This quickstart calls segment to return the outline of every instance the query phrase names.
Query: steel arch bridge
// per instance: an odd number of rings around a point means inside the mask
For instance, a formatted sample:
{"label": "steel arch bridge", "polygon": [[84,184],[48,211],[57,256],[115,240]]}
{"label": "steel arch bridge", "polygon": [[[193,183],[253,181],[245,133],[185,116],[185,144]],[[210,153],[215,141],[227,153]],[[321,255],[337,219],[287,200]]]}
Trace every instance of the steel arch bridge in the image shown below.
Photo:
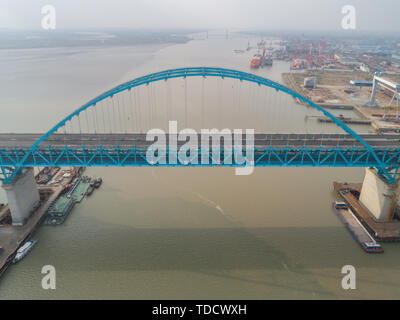
{"label": "steel arch bridge", "polygon": [[[63,139],[64,145],[50,143],[51,137],[57,137],[57,133],[82,112],[94,109],[99,103],[108,98],[112,98],[119,93],[129,91],[133,88],[159,81],[166,81],[173,78],[208,77],[230,78],[253,83],[272,88],[278,92],[282,92],[300,100],[319,111],[347,133],[347,137],[355,142],[352,146],[326,146],[313,144],[309,145],[295,146],[290,145],[272,146],[267,139],[255,145],[254,149],[255,157],[254,166],[287,166],[336,167],[375,167],[381,175],[390,183],[395,183],[400,161],[400,147],[383,147],[371,146],[368,140],[358,134],[329,112],[298,93],[283,85],[265,78],[253,74],[231,69],[207,67],[190,67],[162,71],[137,78],[119,85],[103,93],[86,103],[59,122],[30,146],[16,147],[0,147],[0,180],[4,183],[11,183],[14,177],[21,172],[22,168],[38,166],[151,166],[160,165],[148,162],[145,157],[147,146],[139,145],[134,142],[129,145],[123,142],[112,145],[104,145],[90,146],[83,144],[78,146],[70,141]],[[221,148],[222,160],[232,156],[231,151]],[[165,166],[205,165],[203,164],[181,163],[166,163]],[[218,165],[226,165],[224,161],[205,164],[209,166]],[[244,166],[234,161],[229,166]],[[165,153],[171,153],[166,148]]]}

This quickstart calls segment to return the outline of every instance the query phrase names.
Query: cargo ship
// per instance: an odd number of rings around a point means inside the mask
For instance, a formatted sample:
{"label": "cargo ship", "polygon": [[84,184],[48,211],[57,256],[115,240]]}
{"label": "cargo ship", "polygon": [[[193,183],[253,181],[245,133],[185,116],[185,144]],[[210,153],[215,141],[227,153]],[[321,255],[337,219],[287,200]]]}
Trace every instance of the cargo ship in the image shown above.
{"label": "cargo ship", "polygon": [[97,178],[99,179],[95,179],[90,182],[90,185],[86,193],[89,197],[92,194],[95,189],[99,188],[102,183],[102,178]]}
{"label": "cargo ship", "polygon": [[17,250],[17,253],[14,258],[13,261],[14,264],[18,262],[24,258],[31,250],[35,245],[37,242],[37,240],[29,240]]}
{"label": "cargo ship", "polygon": [[99,179],[93,179],[90,183],[90,187],[97,188],[95,189],[99,188],[102,183],[102,178],[97,178]]}
{"label": "cargo ship", "polygon": [[256,68],[260,67],[261,61],[260,57],[255,57],[251,60],[250,65],[251,68]]}
{"label": "cargo ship", "polygon": [[266,56],[266,49],[264,46],[262,55],[259,53],[255,54],[253,58],[250,62],[250,67],[253,68],[257,68],[265,66],[272,66],[273,62],[273,60],[271,56],[270,55]]}

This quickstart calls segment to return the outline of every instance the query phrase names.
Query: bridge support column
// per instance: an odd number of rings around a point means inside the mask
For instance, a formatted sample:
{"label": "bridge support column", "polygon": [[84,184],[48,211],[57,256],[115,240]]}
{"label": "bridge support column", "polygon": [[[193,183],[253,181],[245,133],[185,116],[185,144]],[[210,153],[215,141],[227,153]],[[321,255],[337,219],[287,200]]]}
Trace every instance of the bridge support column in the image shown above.
{"label": "bridge support column", "polygon": [[392,219],[397,205],[399,201],[400,188],[398,183],[394,184],[389,184],[380,177],[375,169],[371,168],[367,168],[360,196],[360,201],[374,216],[379,221],[387,221]]}
{"label": "bridge support column", "polygon": [[12,222],[13,225],[23,225],[26,221],[34,207],[37,206],[40,200],[39,192],[36,185],[33,168],[23,169],[23,171],[21,174],[17,175],[12,183],[4,184],[3,183],[3,187],[6,192],[9,207],[11,212]]}

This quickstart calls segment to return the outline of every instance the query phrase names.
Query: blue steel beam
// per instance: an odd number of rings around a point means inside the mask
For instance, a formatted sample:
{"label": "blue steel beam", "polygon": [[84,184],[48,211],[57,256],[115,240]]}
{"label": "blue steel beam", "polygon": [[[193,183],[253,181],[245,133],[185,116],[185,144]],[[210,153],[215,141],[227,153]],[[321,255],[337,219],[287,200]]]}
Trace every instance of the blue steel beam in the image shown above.
{"label": "blue steel beam", "polygon": [[[43,147],[32,150],[28,148],[0,148],[0,167],[24,167],[47,166],[51,167],[58,166],[84,167],[101,166],[114,166],[118,167],[129,166],[234,166],[244,166],[235,162],[232,151],[228,151],[221,147],[216,152],[221,155],[219,159],[215,159],[221,163],[201,164],[201,147],[194,156],[199,162],[186,164],[178,159],[178,163],[169,163],[168,150],[160,151],[160,155],[165,152],[167,161],[165,164],[149,163],[146,158],[147,147],[134,146],[80,147],[75,146],[53,147]],[[310,147],[306,146],[290,147],[256,146],[254,150],[254,166],[313,167],[375,167],[379,164],[372,155],[372,151],[362,147]],[[381,148],[373,150],[379,160],[386,168],[397,168],[400,163],[400,147],[398,148]],[[224,159],[230,158],[232,163],[224,164]],[[214,149],[209,148],[210,160]],[[26,158],[23,163],[18,162],[20,158]],[[243,155],[247,147],[242,147]]]}

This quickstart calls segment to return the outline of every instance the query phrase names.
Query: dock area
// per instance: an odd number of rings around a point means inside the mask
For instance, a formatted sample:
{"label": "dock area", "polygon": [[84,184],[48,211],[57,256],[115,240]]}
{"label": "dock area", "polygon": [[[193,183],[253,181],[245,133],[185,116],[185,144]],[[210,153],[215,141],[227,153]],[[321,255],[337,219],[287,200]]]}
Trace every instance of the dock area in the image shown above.
{"label": "dock area", "polygon": [[360,194],[362,185],[361,183],[344,183],[334,182],[333,185],[336,192],[342,197],[357,219],[374,238],[378,241],[386,242],[395,241],[400,241],[400,220],[382,221],[377,221],[372,215],[359,201],[358,196]]}
{"label": "dock area", "polygon": [[[283,83],[293,90],[299,93],[308,99],[314,102],[324,109],[353,110],[359,117],[355,117],[350,119],[339,119],[343,122],[350,124],[363,125],[371,125],[376,132],[383,133],[393,133],[400,132],[400,123],[398,115],[399,110],[393,106],[391,108],[391,99],[393,95],[383,91],[377,90],[375,99],[380,107],[366,105],[370,98],[372,88],[364,85],[354,85],[354,83],[360,84],[371,83],[371,78],[373,75],[356,71],[347,72],[338,70],[337,71],[319,70],[302,70],[302,72],[291,72],[282,74]],[[315,77],[318,82],[312,87],[304,87],[304,80],[308,77]],[[331,122],[329,118],[321,117],[321,122]],[[297,98],[294,100],[300,104],[307,105]]]}
{"label": "dock area", "polygon": [[321,103],[318,105],[325,109],[329,109],[344,110],[354,110],[354,105],[339,103]]}
{"label": "dock area", "polygon": [[0,255],[0,275],[5,271],[8,266],[12,261],[18,249],[33,233],[40,224],[42,219],[46,213],[49,207],[57,198],[63,189],[60,185],[57,187],[53,188],[53,191],[49,198],[46,199],[38,209],[23,226],[19,226],[5,225],[0,226],[0,242],[3,247],[3,251]]}
{"label": "dock area", "polygon": [[0,255],[0,276],[4,273],[7,268],[12,262],[18,250],[25,242],[29,240],[35,231],[41,224],[50,225],[59,225],[63,223],[75,204],[81,202],[85,196],[89,194],[88,190],[92,188],[92,193],[94,188],[98,188],[102,182],[101,178],[91,181],[90,177],[82,176],[83,168],[65,169],[58,168],[54,169],[42,169],[36,176],[36,181],[40,196],[40,203],[37,208],[34,208],[31,215],[22,226],[12,225],[10,209],[7,204],[1,206],[0,211],[0,243],[3,249]]}
{"label": "dock area", "polygon": [[66,219],[74,207],[76,203],[80,203],[84,198],[85,196],[89,195],[89,190],[91,187],[91,181],[89,177],[79,177],[75,182],[72,187],[68,190],[59,196],[56,200],[49,208],[43,222],[46,225],[53,225],[53,226],[62,224]]}

